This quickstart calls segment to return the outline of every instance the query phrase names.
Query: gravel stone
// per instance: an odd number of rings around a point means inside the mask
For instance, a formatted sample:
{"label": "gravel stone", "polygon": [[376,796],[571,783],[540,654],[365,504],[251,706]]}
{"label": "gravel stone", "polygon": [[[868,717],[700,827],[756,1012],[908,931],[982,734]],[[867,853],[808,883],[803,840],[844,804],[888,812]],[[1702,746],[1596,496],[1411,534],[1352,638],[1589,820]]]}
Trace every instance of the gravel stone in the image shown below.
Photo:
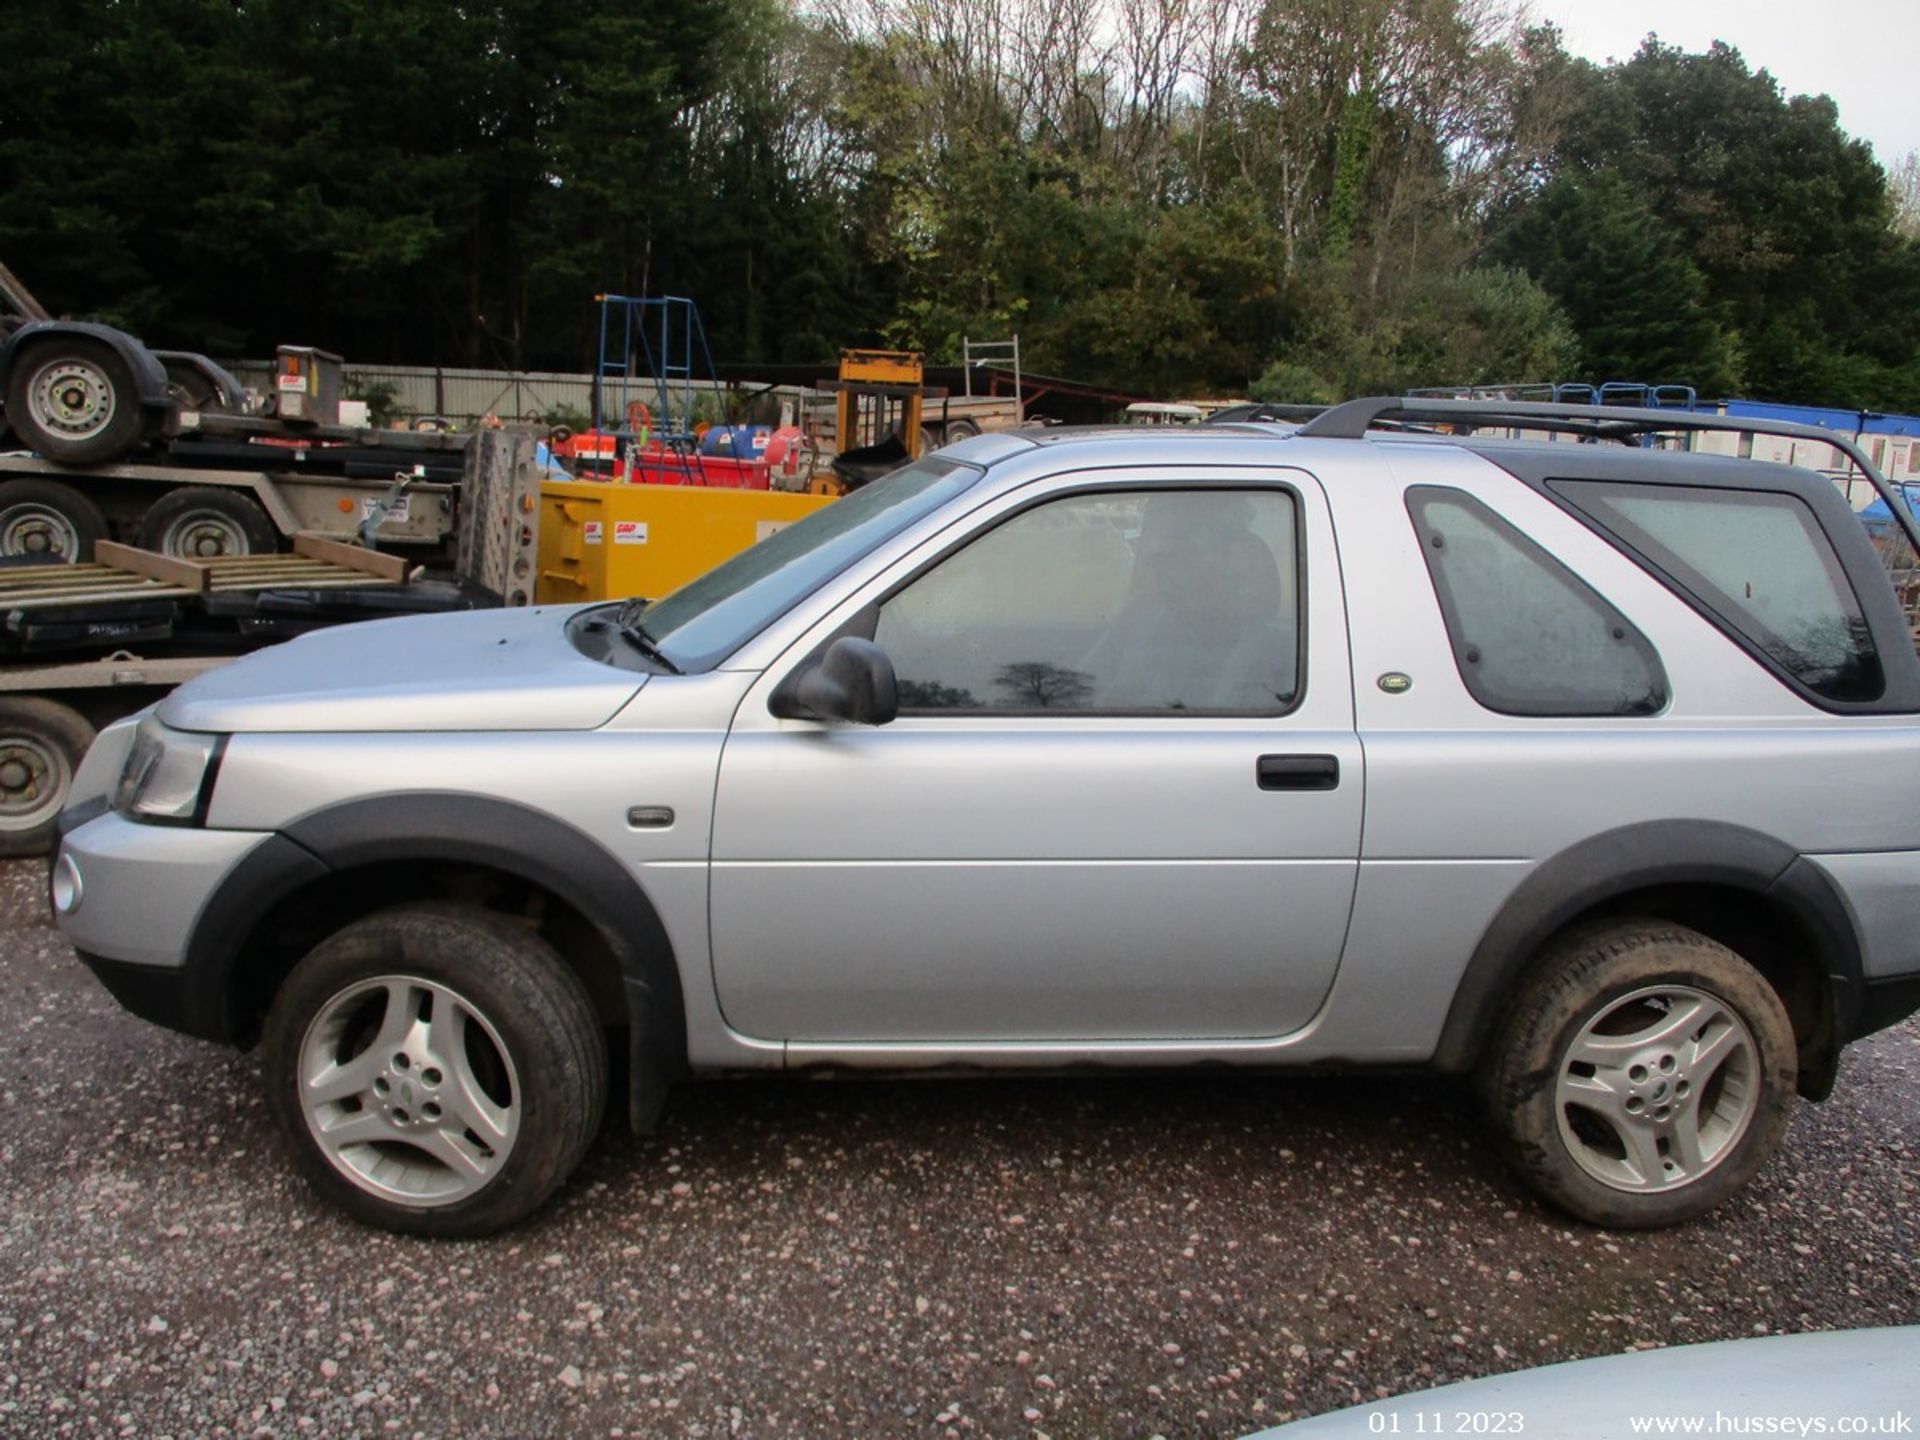
{"label": "gravel stone", "polygon": [[516,1231],[486,1242],[430,1243],[368,1231],[324,1208],[296,1181],[261,1104],[258,1057],[194,1041],[127,1016],[90,977],[46,918],[43,861],[0,866],[0,1436],[445,1436],[1030,1436],[1039,1422],[1055,1437],[1226,1437],[1365,1400],[1564,1359],[1735,1336],[1920,1322],[1920,1023],[1909,1022],[1849,1050],[1833,1100],[1797,1106],[1784,1151],[1742,1196],[1694,1227],[1655,1233],[1604,1233],[1543,1208],[1517,1189],[1483,1143],[1466,1089],[1420,1077],[1167,1076],[884,1081],[737,1080],[682,1087],[655,1135],[637,1140],[611,1127],[554,1204]]}

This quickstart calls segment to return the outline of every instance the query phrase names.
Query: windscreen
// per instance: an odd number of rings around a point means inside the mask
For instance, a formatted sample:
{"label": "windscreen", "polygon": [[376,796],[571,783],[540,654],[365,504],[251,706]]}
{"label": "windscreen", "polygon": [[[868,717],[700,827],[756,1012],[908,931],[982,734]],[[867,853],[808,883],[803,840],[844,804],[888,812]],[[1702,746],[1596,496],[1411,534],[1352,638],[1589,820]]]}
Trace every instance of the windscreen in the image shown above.
{"label": "windscreen", "polygon": [[984,472],[950,460],[927,458],[888,475],[771,536],[647,607],[641,620],[649,637],[683,673],[709,670],[834,575],[970,487]]}

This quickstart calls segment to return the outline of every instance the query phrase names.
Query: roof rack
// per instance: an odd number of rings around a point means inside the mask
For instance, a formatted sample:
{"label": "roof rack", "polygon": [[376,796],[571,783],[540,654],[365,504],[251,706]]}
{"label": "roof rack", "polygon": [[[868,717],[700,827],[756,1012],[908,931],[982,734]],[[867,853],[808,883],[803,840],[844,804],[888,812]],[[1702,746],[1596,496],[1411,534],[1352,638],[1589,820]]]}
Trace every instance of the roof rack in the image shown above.
{"label": "roof rack", "polygon": [[1720,431],[1816,441],[1837,449],[1865,477],[1894,516],[1910,543],[1920,554],[1920,527],[1906,504],[1854,440],[1846,434],[1818,426],[1754,417],[1739,417],[1699,411],[1527,401],[1386,397],[1365,397],[1334,406],[1304,424],[1296,433],[1311,438],[1361,439],[1371,430],[1421,423],[1545,430],[1625,443],[1656,433]]}
{"label": "roof rack", "polygon": [[1331,408],[1326,405],[1251,401],[1227,406],[1208,417],[1205,423],[1212,425],[1269,422],[1299,423],[1316,418]]}

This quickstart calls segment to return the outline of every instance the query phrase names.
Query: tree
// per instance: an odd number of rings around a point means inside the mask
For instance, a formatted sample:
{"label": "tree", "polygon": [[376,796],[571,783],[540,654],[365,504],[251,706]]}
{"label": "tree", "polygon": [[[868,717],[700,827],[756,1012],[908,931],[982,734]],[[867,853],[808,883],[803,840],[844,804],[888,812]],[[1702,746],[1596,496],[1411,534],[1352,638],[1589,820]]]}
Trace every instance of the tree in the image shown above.
{"label": "tree", "polygon": [[1311,295],[1294,334],[1249,392],[1257,399],[1303,403],[1327,403],[1364,394],[1394,393],[1412,387],[1512,383],[1550,379],[1569,372],[1576,352],[1575,335],[1555,300],[1525,274],[1498,266],[1424,276],[1401,296],[1395,309],[1369,326],[1357,321],[1366,288],[1349,260],[1322,261],[1303,276],[1303,287]]}
{"label": "tree", "polygon": [[1041,708],[1072,707],[1084,701],[1092,692],[1092,675],[1044,662],[1017,662],[1002,667],[996,677],[996,686],[1005,692],[1014,704],[1023,708]]}
{"label": "tree", "polygon": [[1530,274],[1561,305],[1579,340],[1579,379],[1684,383],[1711,397],[1734,393],[1738,380],[1733,348],[1708,299],[1705,279],[1683,252],[1679,242],[1616,175],[1605,172],[1588,177],[1563,176],[1550,184],[1489,249],[1491,255]]}
{"label": "tree", "polygon": [[1738,51],[1721,43],[1691,55],[1649,37],[1629,63],[1611,68],[1568,121],[1555,153],[1562,175],[1590,178],[1610,173],[1673,234],[1682,253],[1704,277],[1707,299],[1730,327],[1747,389],[1760,397],[1854,406],[1878,403],[1901,390],[1894,373],[1920,349],[1920,317],[1887,304],[1888,288],[1901,286],[1912,259],[1899,254],[1886,178],[1865,143],[1846,136],[1827,97],[1786,97],[1766,70],[1752,71]]}
{"label": "tree", "polygon": [[1908,240],[1920,241],[1920,150],[1910,149],[1889,168],[1889,186],[1894,230]]}

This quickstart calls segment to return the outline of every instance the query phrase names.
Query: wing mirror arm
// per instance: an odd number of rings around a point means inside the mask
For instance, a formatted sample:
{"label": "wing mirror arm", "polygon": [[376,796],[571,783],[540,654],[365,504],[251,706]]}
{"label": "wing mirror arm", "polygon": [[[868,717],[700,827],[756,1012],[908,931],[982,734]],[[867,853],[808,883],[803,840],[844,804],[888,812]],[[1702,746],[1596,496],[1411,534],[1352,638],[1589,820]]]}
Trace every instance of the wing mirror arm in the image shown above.
{"label": "wing mirror arm", "polygon": [[786,679],[775,691],[769,702],[770,713],[781,718],[876,726],[890,723],[898,714],[897,682],[892,663],[884,650],[874,642],[855,636],[844,636],[834,641],[819,658],[808,662]]}

